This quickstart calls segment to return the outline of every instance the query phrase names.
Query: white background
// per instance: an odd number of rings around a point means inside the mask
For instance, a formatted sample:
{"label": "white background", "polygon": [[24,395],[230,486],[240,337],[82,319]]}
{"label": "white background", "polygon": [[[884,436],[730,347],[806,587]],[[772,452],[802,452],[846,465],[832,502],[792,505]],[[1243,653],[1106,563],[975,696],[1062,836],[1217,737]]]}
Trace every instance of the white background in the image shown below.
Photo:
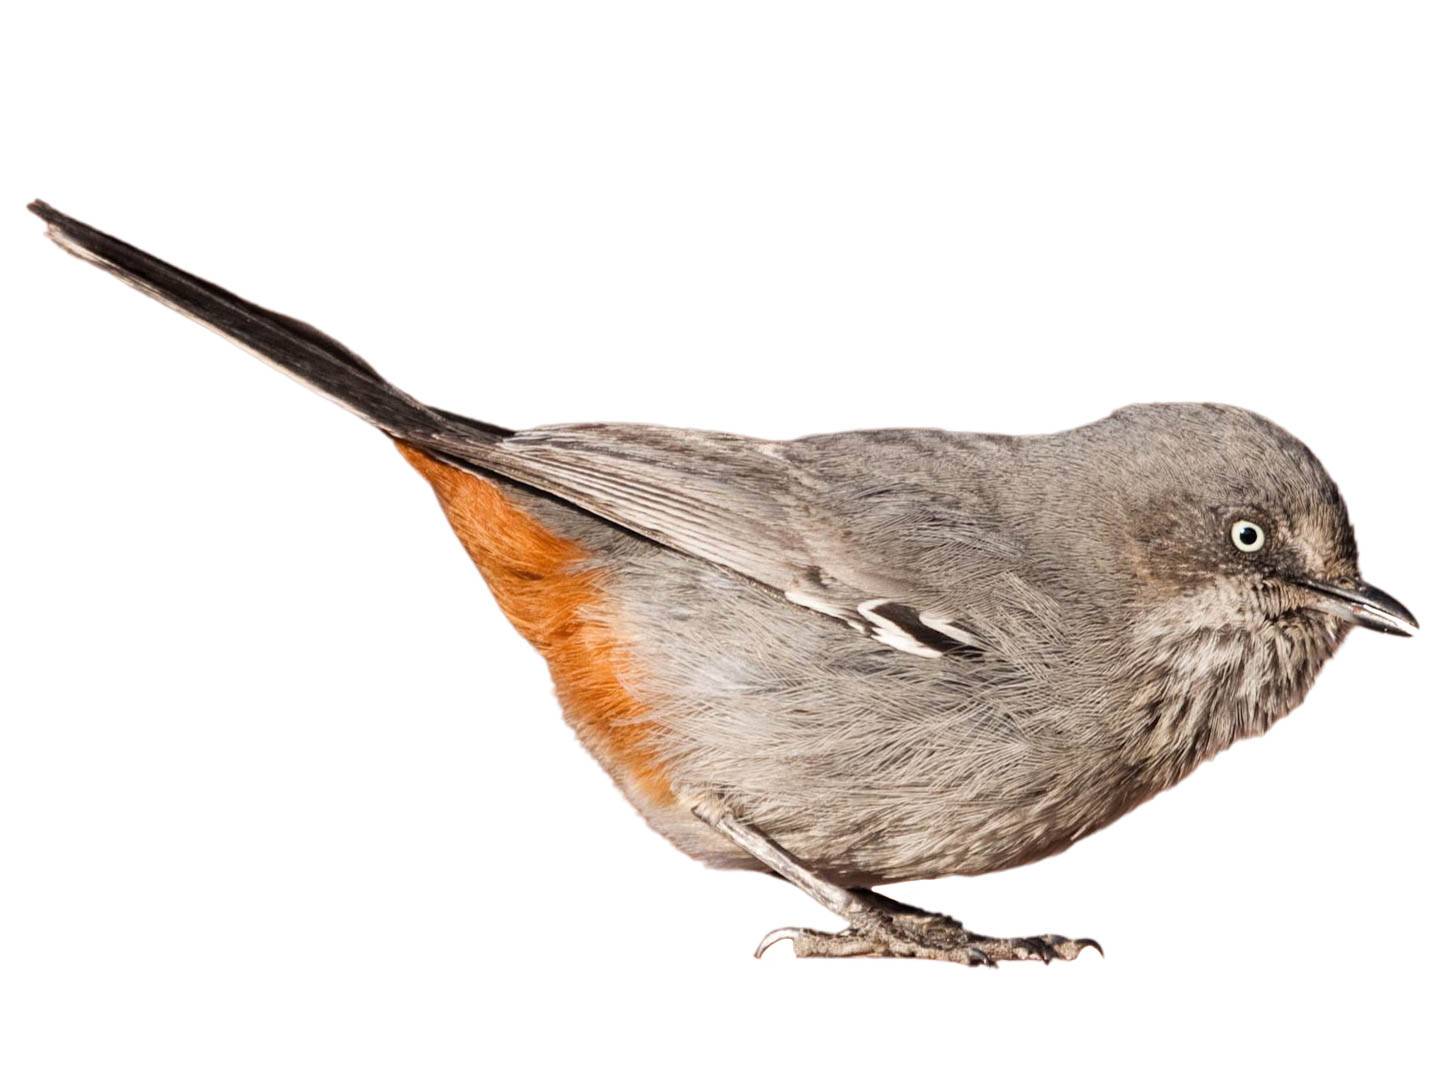
{"label": "white background", "polygon": [[[3,747],[0,760],[0,1076],[9,1081],[454,1081],[537,1077],[553,1069],[636,1080],[901,1079],[1426,1078],[1438,1075],[1441,779],[1440,398],[1445,182],[1439,8],[1426,4],[773,4],[399,6],[38,5],[4,16],[0,255],[4,302]],[[1100,938],[1109,958],[984,972],[918,962],[752,960],[755,939],[775,925],[834,921],[781,882],[696,867],[647,830],[560,722],[542,663],[503,621],[422,484],[382,438],[224,342],[52,248],[22,205],[34,196],[340,337],[424,399],[505,424],[629,419],[782,436],[878,424],[1024,432],[1072,427],[1134,400],[1214,399],[1255,407],[1311,443],[1351,502],[1367,575],[1413,606],[1426,631],[1410,642],[1356,632],[1295,716],[1059,858],[1002,875],[901,886],[900,895],[998,933],[1057,931]]]}

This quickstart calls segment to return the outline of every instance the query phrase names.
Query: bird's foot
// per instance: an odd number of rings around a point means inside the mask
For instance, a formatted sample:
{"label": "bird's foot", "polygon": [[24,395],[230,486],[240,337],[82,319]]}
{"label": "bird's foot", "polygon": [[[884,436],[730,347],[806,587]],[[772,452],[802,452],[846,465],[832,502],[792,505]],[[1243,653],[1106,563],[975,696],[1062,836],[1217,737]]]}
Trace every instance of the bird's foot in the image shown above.
{"label": "bird's foot", "polygon": [[1056,959],[1075,960],[1087,947],[1104,954],[1098,942],[1088,938],[1072,939],[1050,934],[1031,937],[997,938],[971,932],[949,916],[916,910],[871,893],[867,894],[887,906],[870,907],[856,917],[851,927],[836,933],[800,928],[783,928],[767,934],[754,954],[760,956],[779,941],[790,940],[796,957],[843,957],[864,956],[945,960],[972,966],[996,966],[999,961],[1034,960],[1047,964]]}
{"label": "bird's foot", "polygon": [[997,938],[973,933],[951,918],[907,905],[866,888],[847,888],[814,872],[764,834],[743,821],[715,794],[683,795],[698,818],[850,924],[838,934],[800,928],[783,928],[766,935],[754,953],[759,957],[777,942],[790,939],[796,956],[863,956],[938,959],[975,966],[994,966],[1002,960],[1073,960],[1090,946],[1102,955],[1102,948],[1092,939],[1071,939],[1053,935],[1018,938]]}

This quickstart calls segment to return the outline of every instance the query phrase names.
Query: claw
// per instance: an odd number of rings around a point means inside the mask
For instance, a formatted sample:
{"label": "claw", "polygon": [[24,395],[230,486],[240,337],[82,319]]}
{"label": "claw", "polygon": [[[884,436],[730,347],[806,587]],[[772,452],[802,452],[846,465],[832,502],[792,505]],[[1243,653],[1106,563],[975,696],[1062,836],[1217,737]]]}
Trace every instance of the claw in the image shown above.
{"label": "claw", "polygon": [[1096,940],[1089,938],[1080,938],[1075,941],[1081,951],[1085,948],[1092,947],[1103,958],[1105,954],[1101,946]]}
{"label": "claw", "polygon": [[772,946],[781,941],[793,941],[802,933],[801,929],[793,927],[786,927],[773,930],[764,936],[754,951],[754,957],[759,960]]}
{"label": "claw", "polygon": [[997,962],[987,953],[976,946],[966,944],[964,948],[968,958],[966,962],[968,967],[981,966],[997,968]]}

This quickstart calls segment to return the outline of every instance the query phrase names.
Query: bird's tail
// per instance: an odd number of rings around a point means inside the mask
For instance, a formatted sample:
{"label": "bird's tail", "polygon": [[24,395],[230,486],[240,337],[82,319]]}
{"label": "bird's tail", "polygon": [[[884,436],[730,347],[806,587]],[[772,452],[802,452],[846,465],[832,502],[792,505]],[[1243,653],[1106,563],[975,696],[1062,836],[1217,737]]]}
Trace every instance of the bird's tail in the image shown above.
{"label": "bird's tail", "polygon": [[340,343],[307,324],[256,305],[59,212],[37,200],[27,208],[47,223],[49,236],[66,251],[114,275],[130,285],[212,329],[397,438],[424,446],[463,431],[474,440],[480,434],[504,436],[509,431],[428,407],[387,382],[372,366]]}

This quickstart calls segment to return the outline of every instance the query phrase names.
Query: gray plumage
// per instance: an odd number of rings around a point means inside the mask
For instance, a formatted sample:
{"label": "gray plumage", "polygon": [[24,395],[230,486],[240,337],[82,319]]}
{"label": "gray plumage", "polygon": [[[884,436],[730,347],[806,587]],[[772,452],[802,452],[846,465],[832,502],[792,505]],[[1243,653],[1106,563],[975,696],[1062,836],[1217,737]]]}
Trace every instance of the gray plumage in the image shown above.
{"label": "gray plumage", "polygon": [[[638,656],[639,700],[655,708],[658,745],[674,781],[720,793],[734,810],[822,874],[853,885],[1001,869],[1054,853],[1170,784],[1236,739],[1261,733],[1297,702],[1344,634],[1340,619],[1300,607],[1292,591],[1269,588],[1228,541],[1229,523],[1243,517],[1268,526],[1285,552],[1319,578],[1356,578],[1352,537],[1343,504],[1315,458],[1295,439],[1254,414],[1227,407],[1169,404],[1127,408],[1096,424],[1046,437],[1001,437],[914,431],[846,433],[781,442],[630,426],[557,427],[518,433],[476,457],[539,486],[561,475],[570,498],[683,552],[668,551],[539,497],[526,498],[538,518],[597,552],[610,575],[617,624]],[[839,610],[885,593],[920,613],[942,615],[968,629],[977,653],[923,657],[878,641],[787,599],[812,577]],[[692,855],[721,864],[755,864],[686,814],[669,807],[654,814],[655,825]],[[1194,551],[1200,532],[1216,543],[1212,556]],[[654,513],[650,493],[671,504]]]}
{"label": "gray plumage", "polygon": [[[40,204],[34,206],[61,245],[236,340],[402,441],[503,486],[510,499],[557,536],[580,543],[607,589],[588,618],[626,647],[628,693],[646,708],[646,743],[674,794],[659,801],[605,755],[598,756],[651,824],[689,854],[712,864],[776,869],[854,922],[843,935],[789,931],[808,954],[934,955],[971,962],[1049,954],[1028,938],[980,951],[982,940],[953,924],[950,948],[927,948],[891,900],[832,888],[1001,869],[1057,852],[1171,784],[1236,740],[1260,734],[1298,703],[1353,623],[1403,633],[1415,624],[1403,606],[1361,581],[1352,529],[1337,488],[1309,449],[1278,426],[1242,408],[1203,404],[1135,405],[1067,433],[1020,437],[900,429],[842,433],[785,442],[636,425],[570,425],[511,431],[425,406],[395,389],[361,359],[309,326],[263,310]],[[1063,955],[1086,943],[1052,941]]]}

